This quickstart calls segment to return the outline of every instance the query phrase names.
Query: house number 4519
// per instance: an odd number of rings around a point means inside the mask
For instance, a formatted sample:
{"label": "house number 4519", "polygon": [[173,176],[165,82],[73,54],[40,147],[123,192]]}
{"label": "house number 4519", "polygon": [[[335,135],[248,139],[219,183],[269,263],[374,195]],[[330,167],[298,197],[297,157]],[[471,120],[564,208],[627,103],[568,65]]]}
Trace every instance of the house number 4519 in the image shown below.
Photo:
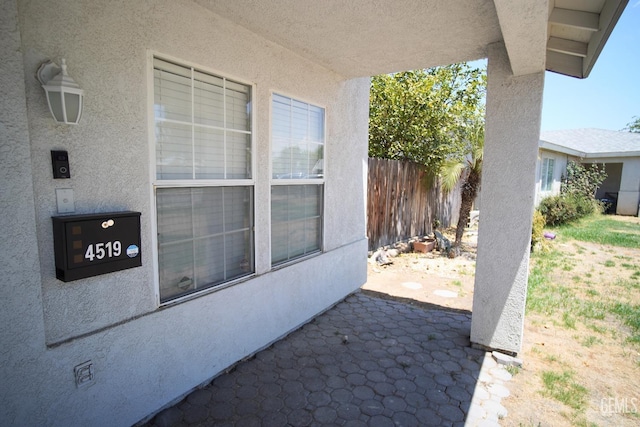
{"label": "house number 4519", "polygon": [[108,258],[121,256],[122,250],[122,246],[120,240],[111,242],[91,244],[88,246],[84,256],[86,260],[92,261],[96,259],[100,260],[106,257]]}

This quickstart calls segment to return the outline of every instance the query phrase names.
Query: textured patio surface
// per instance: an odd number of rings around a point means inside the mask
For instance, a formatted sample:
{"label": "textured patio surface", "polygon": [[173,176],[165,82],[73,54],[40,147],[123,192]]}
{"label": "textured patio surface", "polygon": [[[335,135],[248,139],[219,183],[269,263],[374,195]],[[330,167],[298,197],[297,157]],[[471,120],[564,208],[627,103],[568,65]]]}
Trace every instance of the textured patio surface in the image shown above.
{"label": "textured patio surface", "polygon": [[191,393],[181,402],[157,414],[147,425],[156,426],[427,426],[497,425],[506,412],[499,400],[510,393],[503,383],[512,377],[485,352],[469,347],[470,313],[426,304],[416,305],[383,298],[369,292],[358,292],[249,360],[240,363],[230,372],[217,377],[207,386]]}

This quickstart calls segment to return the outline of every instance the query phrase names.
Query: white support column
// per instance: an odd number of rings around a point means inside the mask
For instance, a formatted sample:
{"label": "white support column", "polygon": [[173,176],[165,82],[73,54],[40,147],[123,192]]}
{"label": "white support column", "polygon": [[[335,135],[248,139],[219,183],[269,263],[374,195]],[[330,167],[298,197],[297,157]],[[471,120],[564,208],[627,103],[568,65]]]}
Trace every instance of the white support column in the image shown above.
{"label": "white support column", "polygon": [[640,160],[632,159],[625,159],[622,169],[621,179],[617,202],[617,208],[616,213],[619,215],[623,215],[640,216],[639,208],[640,206]]}
{"label": "white support column", "polygon": [[488,48],[488,79],[486,117],[486,132],[484,152],[478,247],[471,329],[471,342],[479,346],[516,353],[521,351],[524,322],[524,311],[526,298],[532,217],[534,206],[535,181],[544,79],[544,71],[522,76],[513,76],[504,44],[496,43]]}

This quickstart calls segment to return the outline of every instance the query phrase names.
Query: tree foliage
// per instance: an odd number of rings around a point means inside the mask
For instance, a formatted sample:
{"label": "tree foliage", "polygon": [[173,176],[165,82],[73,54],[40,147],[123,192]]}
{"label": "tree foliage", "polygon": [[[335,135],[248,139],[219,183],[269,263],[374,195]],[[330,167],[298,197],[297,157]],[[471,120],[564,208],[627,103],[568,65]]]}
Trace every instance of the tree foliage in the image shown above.
{"label": "tree foliage", "polygon": [[563,175],[561,183],[561,194],[572,194],[590,199],[595,200],[595,195],[597,190],[607,177],[604,163],[600,166],[595,163],[587,167],[577,162],[571,161],[567,163],[566,171],[566,175]]}
{"label": "tree foliage", "polygon": [[369,143],[369,156],[398,160],[407,160],[423,165],[428,172],[437,174],[442,164],[446,159],[463,156],[467,147],[465,141],[470,123],[475,121],[483,107],[486,88],[486,71],[471,67],[466,64],[454,64],[450,66],[389,74],[372,77],[370,98]]}
{"label": "tree foliage", "polygon": [[628,123],[626,128],[622,130],[624,130],[635,133],[640,133],[640,117],[636,116],[634,116],[632,122]]}

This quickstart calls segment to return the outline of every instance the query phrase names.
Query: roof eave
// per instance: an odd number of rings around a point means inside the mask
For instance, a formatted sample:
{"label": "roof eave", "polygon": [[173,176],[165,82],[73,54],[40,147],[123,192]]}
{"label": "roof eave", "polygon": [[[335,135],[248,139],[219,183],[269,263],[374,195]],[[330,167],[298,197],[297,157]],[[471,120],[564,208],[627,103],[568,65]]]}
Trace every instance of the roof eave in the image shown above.
{"label": "roof eave", "polygon": [[[588,52],[583,64],[583,74],[582,78],[588,77],[608,39],[613,29],[617,23],[629,0],[619,0],[614,2],[606,2],[601,15],[601,21],[604,16],[607,21],[607,25],[601,31],[594,34],[592,41],[589,45]],[[593,41],[596,41],[595,45],[592,46]]]}
{"label": "roof eave", "polygon": [[539,146],[540,149],[544,149],[549,151],[553,151],[573,156],[580,157],[586,157],[587,153],[572,149],[571,148],[556,144],[546,141],[540,139]]}
{"label": "roof eave", "polygon": [[586,153],[585,158],[589,159],[598,158],[609,158],[632,157],[640,157],[640,151],[629,151],[625,152],[602,152]]}
{"label": "roof eave", "polygon": [[[588,77],[608,39],[619,19],[629,0],[606,0],[600,13],[597,22],[597,27],[594,23],[590,30],[595,30],[586,46],[586,54],[583,48],[580,52],[569,49],[563,51],[551,46],[551,37],[547,45],[546,64],[545,69],[549,71],[573,77],[583,79]],[[573,43],[565,40],[564,42]]]}

